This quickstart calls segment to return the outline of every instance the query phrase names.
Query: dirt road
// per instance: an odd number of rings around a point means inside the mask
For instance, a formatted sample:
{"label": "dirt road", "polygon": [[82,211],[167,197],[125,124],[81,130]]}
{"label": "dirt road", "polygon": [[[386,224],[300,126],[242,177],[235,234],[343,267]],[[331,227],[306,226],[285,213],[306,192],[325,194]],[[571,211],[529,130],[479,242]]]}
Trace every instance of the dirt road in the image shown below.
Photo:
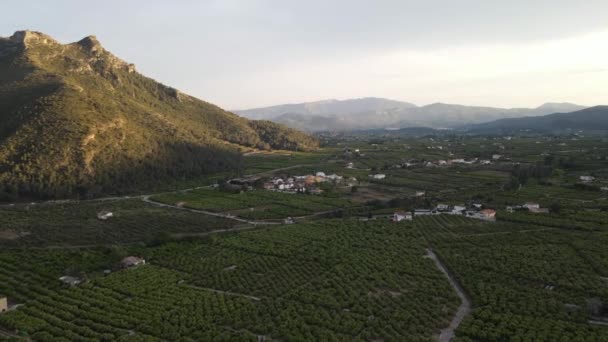
{"label": "dirt road", "polygon": [[454,289],[461,300],[461,304],[458,309],[449,326],[441,330],[438,340],[440,342],[451,342],[454,338],[454,332],[458,327],[466,315],[470,313],[471,309],[470,302],[462,288],[452,276],[447,269],[431,249],[427,247],[427,256],[434,261],[437,267],[447,278],[450,284]]}

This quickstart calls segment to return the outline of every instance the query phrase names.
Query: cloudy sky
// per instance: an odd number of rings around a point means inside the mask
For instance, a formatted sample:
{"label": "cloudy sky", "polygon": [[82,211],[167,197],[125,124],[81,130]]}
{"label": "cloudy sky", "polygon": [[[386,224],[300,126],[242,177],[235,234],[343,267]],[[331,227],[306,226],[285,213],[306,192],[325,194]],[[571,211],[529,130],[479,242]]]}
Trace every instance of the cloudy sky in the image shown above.
{"label": "cloudy sky", "polygon": [[67,44],[93,33],[109,51],[137,66],[140,72],[195,96],[229,109],[237,109],[336,98],[341,99],[371,96],[384,97],[412,102],[421,105],[436,102],[513,107],[536,106],[546,102],[572,102],[585,105],[608,104],[608,0],[517,0],[503,1],[481,0],[393,0],[276,0],[240,0],[158,1],[154,0],[54,1],[6,1],[0,17],[0,36],[10,36],[15,30],[28,29],[42,31]]}

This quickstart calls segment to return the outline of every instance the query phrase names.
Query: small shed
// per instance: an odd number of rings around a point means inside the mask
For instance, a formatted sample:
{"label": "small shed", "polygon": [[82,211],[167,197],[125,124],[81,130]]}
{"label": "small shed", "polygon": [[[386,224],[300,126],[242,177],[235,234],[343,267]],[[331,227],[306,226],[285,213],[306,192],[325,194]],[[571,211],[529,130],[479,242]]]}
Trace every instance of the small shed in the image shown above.
{"label": "small shed", "polygon": [[121,262],[122,267],[124,268],[137,267],[135,266],[145,265],[146,262],[144,258],[133,256],[129,256],[124,258]]}
{"label": "small shed", "polygon": [[112,212],[106,211],[102,211],[97,214],[97,218],[101,220],[106,220],[114,216]]}
{"label": "small shed", "polygon": [[393,217],[393,221],[396,222],[401,222],[399,221],[407,220],[411,221],[412,220],[412,216],[411,212],[399,211],[398,211],[394,213]]}
{"label": "small shed", "polygon": [[0,295],[0,312],[6,312],[8,309],[8,301],[6,296]]}
{"label": "small shed", "polygon": [[67,285],[72,286],[76,286],[82,283],[82,280],[76,277],[66,275],[59,278],[60,281]]}

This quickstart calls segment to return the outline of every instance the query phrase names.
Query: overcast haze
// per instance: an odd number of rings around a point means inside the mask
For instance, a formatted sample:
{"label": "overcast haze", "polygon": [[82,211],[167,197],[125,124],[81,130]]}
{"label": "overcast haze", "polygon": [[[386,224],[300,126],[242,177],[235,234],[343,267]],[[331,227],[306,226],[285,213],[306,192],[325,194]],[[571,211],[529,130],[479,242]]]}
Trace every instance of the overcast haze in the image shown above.
{"label": "overcast haze", "polygon": [[608,1],[317,1],[258,1],[254,0],[180,1],[3,1],[0,34],[7,37],[20,28],[42,31],[67,44],[93,33],[109,51],[136,65],[139,72],[230,110],[333,98],[341,99],[371,96],[383,97],[412,102],[420,105],[437,102],[508,107],[537,106],[544,102],[572,102],[584,105],[608,104]]}

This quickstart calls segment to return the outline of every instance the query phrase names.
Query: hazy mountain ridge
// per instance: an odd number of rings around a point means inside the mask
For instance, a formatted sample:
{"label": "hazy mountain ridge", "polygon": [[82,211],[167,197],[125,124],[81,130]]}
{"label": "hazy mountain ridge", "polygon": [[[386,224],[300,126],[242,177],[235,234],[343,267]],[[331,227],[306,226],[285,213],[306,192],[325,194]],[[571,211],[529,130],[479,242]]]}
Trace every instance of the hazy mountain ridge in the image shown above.
{"label": "hazy mountain ridge", "polygon": [[340,131],[390,127],[397,128],[424,126],[435,128],[451,128],[491,121],[509,117],[538,116],[558,112],[569,112],[585,108],[586,107],[568,103],[546,103],[536,108],[510,108],[510,109],[437,103],[427,105],[419,107],[411,103],[379,98],[363,98],[348,100],[331,100],[297,104],[283,105],[246,110],[234,111],[239,115],[251,118],[265,118],[298,129],[310,131],[336,130]]}
{"label": "hazy mountain ridge", "polygon": [[511,118],[503,119],[481,124],[474,125],[468,128],[468,132],[483,134],[510,134],[520,132],[545,133],[561,133],[568,132],[572,133],[579,130],[590,131],[608,131],[608,106],[596,106],[577,111],[568,113],[556,113],[542,116],[534,117]]}
{"label": "hazy mountain ridge", "polygon": [[128,190],[135,187],[154,185],[165,180],[174,180],[224,170],[239,170],[241,163],[241,153],[244,148],[278,148],[306,150],[319,146],[314,138],[289,128],[265,121],[250,121],[150,79],[136,72],[134,65],[123,61],[104,49],[93,35],[71,44],[61,44],[49,36],[38,32],[19,31],[9,38],[0,38],[0,177],[0,194],[11,197],[21,194],[60,197],[76,193],[87,195]]}

